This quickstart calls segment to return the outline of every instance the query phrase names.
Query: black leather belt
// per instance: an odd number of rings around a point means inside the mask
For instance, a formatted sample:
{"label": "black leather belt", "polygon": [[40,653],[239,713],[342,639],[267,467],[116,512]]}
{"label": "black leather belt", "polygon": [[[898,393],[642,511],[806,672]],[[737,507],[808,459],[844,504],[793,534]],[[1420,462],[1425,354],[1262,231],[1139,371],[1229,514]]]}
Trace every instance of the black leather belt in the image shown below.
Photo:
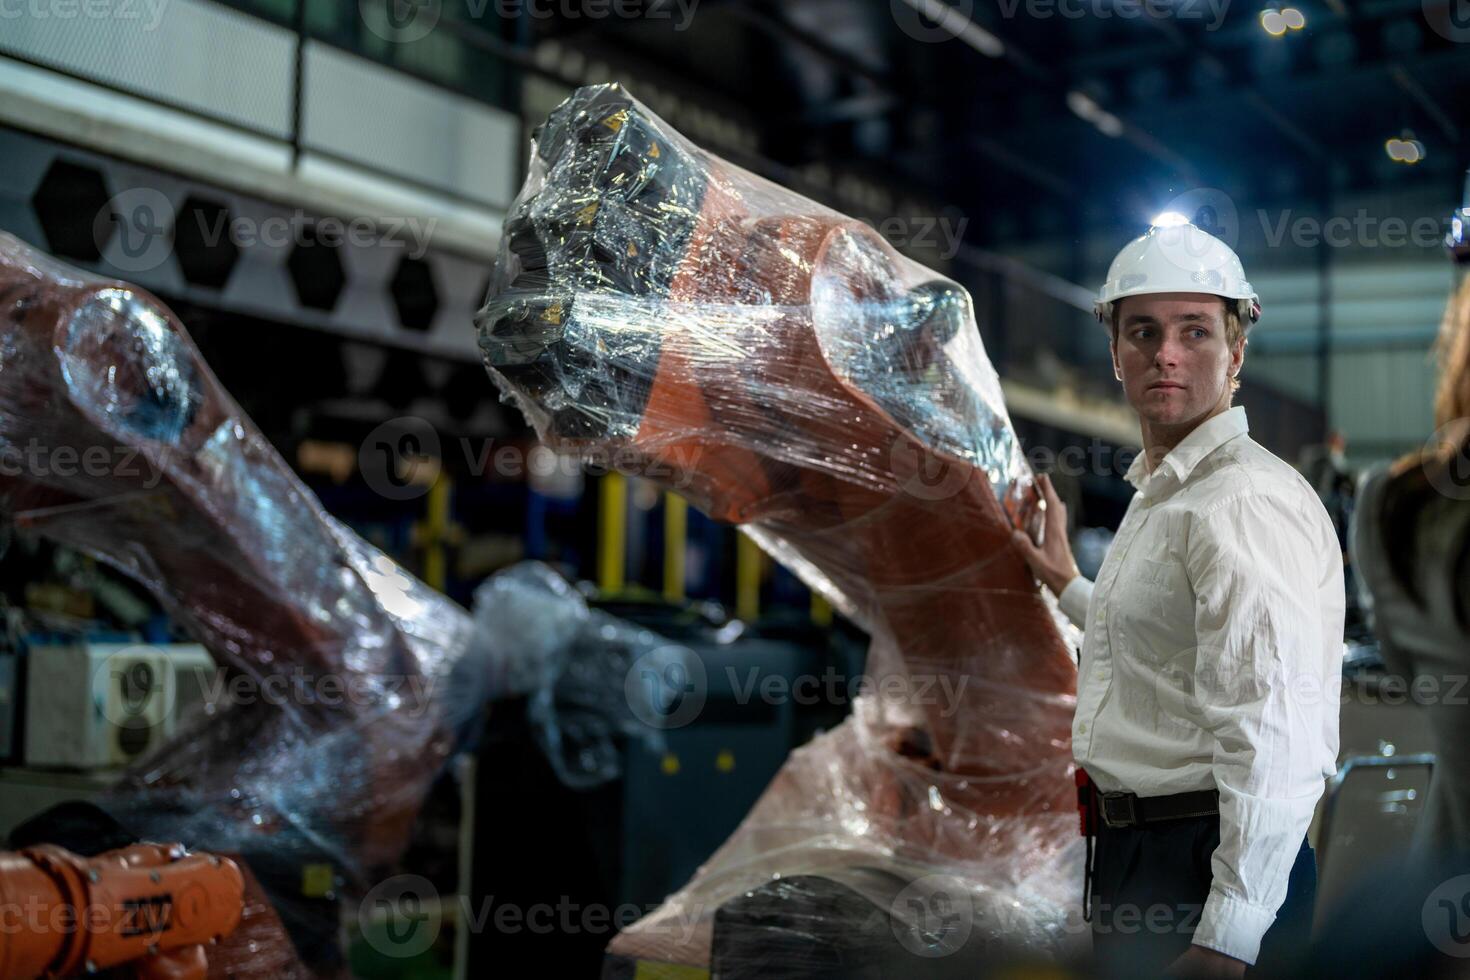
{"label": "black leather belt", "polygon": [[1099,794],[1102,821],[1110,828],[1123,828],[1179,819],[1212,815],[1219,812],[1219,790],[1204,790],[1158,797],[1140,797],[1132,793],[1116,792]]}

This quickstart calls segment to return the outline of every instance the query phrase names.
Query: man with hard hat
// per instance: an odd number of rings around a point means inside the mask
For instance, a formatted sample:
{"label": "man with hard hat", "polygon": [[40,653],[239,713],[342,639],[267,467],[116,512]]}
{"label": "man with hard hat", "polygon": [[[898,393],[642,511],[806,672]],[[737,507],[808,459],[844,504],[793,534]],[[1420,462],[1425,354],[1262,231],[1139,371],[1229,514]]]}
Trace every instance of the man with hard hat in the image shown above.
{"label": "man with hard hat", "polygon": [[1143,448],[1124,477],[1137,489],[1094,584],[1079,575],[1067,541],[1065,510],[1047,478],[1042,478],[1048,516],[1040,546],[1018,531],[1014,543],[1083,634],[1072,744],[1097,832],[1088,881],[1095,954],[1107,969],[1137,975],[1239,976],[1249,964],[1280,964],[1308,940],[1316,865],[1305,835],[1326,779],[1336,771],[1344,596],[1342,557],[1334,527],[1313,489],[1295,470],[1249,438],[1245,409],[1231,405],[1250,327],[1262,309],[1238,258],[1225,243],[1172,214],[1123,249],[1111,265],[1095,309],[1109,336],[1114,371],[1141,423]]}

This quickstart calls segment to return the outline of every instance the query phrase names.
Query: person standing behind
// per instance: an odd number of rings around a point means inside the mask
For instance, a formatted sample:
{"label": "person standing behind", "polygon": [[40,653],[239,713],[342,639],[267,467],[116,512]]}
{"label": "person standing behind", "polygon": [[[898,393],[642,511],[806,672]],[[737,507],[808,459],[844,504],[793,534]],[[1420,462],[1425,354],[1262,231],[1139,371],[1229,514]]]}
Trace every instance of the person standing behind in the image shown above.
{"label": "person standing behind", "polygon": [[1470,179],[1464,206],[1453,215],[1448,246],[1461,278],[1444,315],[1438,348],[1441,370],[1435,401],[1436,432],[1426,451],[1368,471],[1361,480],[1350,545],[1364,590],[1363,598],[1388,667],[1436,694],[1426,708],[1437,758],[1415,846],[1423,857],[1470,854],[1470,684],[1465,680],[1470,673],[1470,274]]}

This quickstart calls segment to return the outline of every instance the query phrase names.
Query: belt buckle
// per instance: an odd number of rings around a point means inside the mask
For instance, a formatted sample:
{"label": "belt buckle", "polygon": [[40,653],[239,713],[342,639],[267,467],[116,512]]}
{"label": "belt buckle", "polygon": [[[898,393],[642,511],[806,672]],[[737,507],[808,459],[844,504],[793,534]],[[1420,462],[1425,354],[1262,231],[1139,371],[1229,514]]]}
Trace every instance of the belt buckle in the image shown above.
{"label": "belt buckle", "polygon": [[1110,827],[1126,827],[1138,823],[1134,804],[1136,798],[1131,794],[1123,792],[1102,793],[1102,815],[1105,823]]}

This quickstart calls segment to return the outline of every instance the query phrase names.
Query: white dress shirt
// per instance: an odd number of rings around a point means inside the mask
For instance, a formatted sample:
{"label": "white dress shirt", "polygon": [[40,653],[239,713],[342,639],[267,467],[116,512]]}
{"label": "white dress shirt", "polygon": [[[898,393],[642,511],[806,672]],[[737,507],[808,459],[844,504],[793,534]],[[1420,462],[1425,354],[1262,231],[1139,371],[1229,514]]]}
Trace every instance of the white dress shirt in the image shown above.
{"label": "white dress shirt", "polygon": [[1137,489],[1094,584],[1079,576],[1059,596],[1061,609],[1085,634],[1079,665],[1078,701],[1073,726],[1074,756],[1102,791],[1127,791],[1146,797],[1217,788],[1220,795],[1220,844],[1212,856],[1213,883],[1192,941],[1254,964],[1262,938],[1285,898],[1288,876],[1327,778],[1336,771],[1345,596],[1341,549],[1329,517],[1310,485],[1293,469],[1249,438],[1245,409],[1237,406],[1200,424],[1149,473],[1142,452],[1124,477]]}

